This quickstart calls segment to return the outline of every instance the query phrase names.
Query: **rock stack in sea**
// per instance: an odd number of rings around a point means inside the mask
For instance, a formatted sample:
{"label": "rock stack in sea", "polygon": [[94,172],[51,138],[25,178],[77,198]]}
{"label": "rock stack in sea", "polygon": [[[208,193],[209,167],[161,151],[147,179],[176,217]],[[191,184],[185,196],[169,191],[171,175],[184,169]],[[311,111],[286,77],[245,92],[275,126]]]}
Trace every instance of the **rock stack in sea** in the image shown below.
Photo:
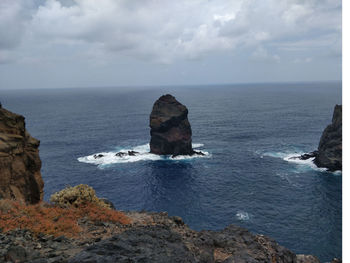
{"label": "rock stack in sea", "polygon": [[25,128],[25,118],[22,116],[11,112],[0,106],[0,198],[13,199],[19,200],[31,204],[41,201],[43,197],[43,188],[44,184],[40,173],[41,165],[38,148],[40,142],[31,136]]}
{"label": "rock stack in sea", "polygon": [[324,167],[331,171],[342,170],[342,105],[336,105],[333,114],[332,123],[325,128],[322,135],[319,143],[318,150],[316,157],[314,161],[318,167]]}
{"label": "rock stack in sea", "polygon": [[323,132],[319,143],[318,150],[295,157],[291,157],[291,159],[295,159],[306,160],[312,158],[314,163],[321,168],[327,168],[327,170],[332,172],[342,170],[342,105],[336,105],[333,114],[332,123],[325,128]]}
{"label": "rock stack in sea", "polygon": [[188,108],[176,100],[174,96],[168,94],[162,96],[154,103],[150,118],[151,137],[150,144],[150,149],[151,153],[162,155],[190,155],[194,154],[192,147],[192,132],[190,124],[187,117],[188,115]]}

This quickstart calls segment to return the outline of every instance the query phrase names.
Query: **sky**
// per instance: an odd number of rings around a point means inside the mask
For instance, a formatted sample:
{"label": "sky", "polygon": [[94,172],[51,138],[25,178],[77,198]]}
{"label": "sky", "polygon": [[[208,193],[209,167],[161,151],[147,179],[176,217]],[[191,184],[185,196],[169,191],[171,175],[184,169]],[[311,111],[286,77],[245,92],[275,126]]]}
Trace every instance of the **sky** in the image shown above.
{"label": "sky", "polygon": [[0,89],[51,88],[82,87],[188,85],[268,82],[318,81],[341,80],[342,48],[342,0],[149,0],[0,0]]}

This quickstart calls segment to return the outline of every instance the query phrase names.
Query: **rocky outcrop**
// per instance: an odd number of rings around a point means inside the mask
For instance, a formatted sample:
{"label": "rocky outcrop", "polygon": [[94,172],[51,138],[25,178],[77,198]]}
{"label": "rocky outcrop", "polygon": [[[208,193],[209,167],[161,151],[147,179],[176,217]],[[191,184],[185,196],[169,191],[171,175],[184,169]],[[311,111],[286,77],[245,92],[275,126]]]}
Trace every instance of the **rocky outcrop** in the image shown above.
{"label": "rocky outcrop", "polygon": [[322,134],[318,148],[318,152],[314,161],[318,167],[324,167],[331,171],[342,170],[342,105],[336,105],[334,109],[333,117],[332,119],[332,123],[326,127]]}
{"label": "rocky outcrop", "polygon": [[[247,230],[237,226],[231,225],[221,231],[203,231],[199,232],[192,230],[185,225],[181,218],[177,217],[168,217],[166,213],[139,213],[128,216],[138,218],[139,221],[131,228],[119,234],[90,246],[69,260],[70,263],[87,262],[143,262],[147,263],[156,262],[175,262],[230,263],[252,262],[299,263],[297,255],[285,248],[279,245],[274,241],[263,235],[253,235]],[[299,262],[319,263],[318,259],[312,256],[308,256],[309,261],[301,261]],[[146,225],[139,223],[148,222]]]}
{"label": "rocky outcrop", "polygon": [[154,103],[150,118],[151,137],[150,144],[150,149],[151,153],[162,155],[192,155],[194,152],[192,148],[192,133],[190,124],[187,117],[188,115],[188,109],[178,101],[171,95],[167,94],[162,96]]}
{"label": "rocky outcrop", "polygon": [[180,217],[170,217],[165,213],[130,212],[126,214],[134,221],[131,225],[122,225],[116,223],[80,221],[79,225],[85,232],[77,238],[56,237],[49,235],[42,235],[36,236],[25,230],[16,230],[6,233],[0,233],[0,241],[4,245],[0,247],[0,261],[5,260],[12,262],[53,263],[51,262],[70,263],[95,263],[102,262],[106,263],[123,262],[159,262],[234,263],[257,263],[261,262],[288,263],[320,263],[316,257],[307,255],[297,255],[264,235],[255,235],[243,228],[232,225],[220,231],[202,231],[198,232],[191,229],[185,224]]}
{"label": "rocky outcrop", "polygon": [[308,153],[306,153],[300,156],[291,157],[288,159],[295,159],[306,160],[312,158],[314,163],[321,168],[327,168],[327,170],[333,172],[333,171],[342,170],[342,105],[336,105],[333,114],[332,123],[325,128],[322,135],[319,143],[318,150]]}
{"label": "rocky outcrop", "polygon": [[43,188],[44,184],[40,173],[41,165],[38,148],[40,142],[30,135],[25,128],[25,122],[23,116],[13,113],[1,107],[0,110],[0,198],[14,199],[23,201],[30,204],[36,203],[42,200],[43,196]]}

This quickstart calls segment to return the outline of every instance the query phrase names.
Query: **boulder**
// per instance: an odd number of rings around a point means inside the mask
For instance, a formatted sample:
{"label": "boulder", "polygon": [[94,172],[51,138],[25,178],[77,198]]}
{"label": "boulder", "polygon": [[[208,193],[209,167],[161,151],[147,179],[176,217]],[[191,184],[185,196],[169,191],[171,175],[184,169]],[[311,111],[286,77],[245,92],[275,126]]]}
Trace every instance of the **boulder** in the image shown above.
{"label": "boulder", "polygon": [[168,94],[162,96],[154,103],[150,118],[151,137],[150,144],[150,152],[159,155],[192,155],[194,152],[192,148],[192,133],[190,124],[187,117],[188,115],[188,108],[176,100],[174,96]]}
{"label": "boulder", "polygon": [[324,167],[331,171],[342,170],[342,105],[336,105],[334,109],[333,117],[332,119],[332,123],[325,128],[321,137],[318,148],[318,153],[314,161],[318,167]]}
{"label": "boulder", "polygon": [[0,110],[0,195],[2,198],[19,200],[29,204],[37,203],[43,199],[43,188],[44,184],[40,173],[41,165],[41,161],[39,155],[39,146],[40,142],[31,136],[25,128],[25,119],[23,116],[10,112],[2,107]]}

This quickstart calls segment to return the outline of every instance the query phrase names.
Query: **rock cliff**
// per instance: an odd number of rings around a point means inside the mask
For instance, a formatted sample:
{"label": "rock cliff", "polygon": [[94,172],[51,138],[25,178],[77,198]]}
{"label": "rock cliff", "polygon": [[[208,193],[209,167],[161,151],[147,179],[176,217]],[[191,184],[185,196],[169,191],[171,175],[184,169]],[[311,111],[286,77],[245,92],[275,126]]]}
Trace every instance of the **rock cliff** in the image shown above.
{"label": "rock cliff", "polygon": [[322,135],[319,143],[318,150],[316,157],[314,161],[318,167],[323,167],[327,168],[331,171],[342,170],[342,105],[336,105],[333,114],[332,123],[325,128]]}
{"label": "rock cliff", "polygon": [[138,262],[151,263],[156,262],[221,263],[265,263],[269,262],[278,263],[320,263],[317,257],[309,255],[297,255],[264,235],[255,235],[243,228],[232,225],[220,231],[194,231],[185,224],[180,217],[169,217],[167,213],[130,212],[126,214],[133,222],[129,225],[121,225],[117,223],[105,222],[92,222],[85,220],[78,222],[84,232],[77,238],[69,238],[62,236],[43,235],[35,236],[24,230],[16,230],[5,233],[0,233],[0,239],[5,245],[0,248],[0,263],[2,259],[14,262],[50,263],[54,262],[67,263],[82,263],[87,262],[91,263]]}
{"label": "rock cliff", "polygon": [[188,109],[178,101],[171,95],[167,94],[162,96],[154,103],[150,118],[151,137],[150,148],[151,153],[162,155],[192,155],[194,152],[192,148],[192,133],[190,124],[187,117],[188,115]]}
{"label": "rock cliff", "polygon": [[41,167],[41,162],[38,149],[40,142],[30,135],[25,128],[25,122],[23,116],[13,113],[1,107],[0,108],[0,198],[13,199],[20,200],[30,204],[36,203],[42,200],[43,196],[43,182],[40,171]]}

